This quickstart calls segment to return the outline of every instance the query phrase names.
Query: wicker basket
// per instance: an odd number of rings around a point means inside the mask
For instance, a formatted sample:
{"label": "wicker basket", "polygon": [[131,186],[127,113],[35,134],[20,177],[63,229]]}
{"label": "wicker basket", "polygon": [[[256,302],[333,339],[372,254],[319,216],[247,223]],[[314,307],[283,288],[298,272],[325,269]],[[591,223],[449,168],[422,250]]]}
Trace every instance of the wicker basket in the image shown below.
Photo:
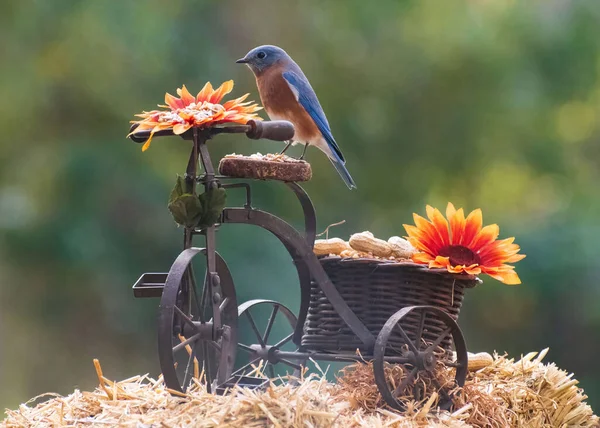
{"label": "wicker basket", "polygon": [[[418,305],[429,305],[438,307],[446,311],[453,319],[457,320],[463,300],[465,289],[473,287],[480,282],[476,277],[451,274],[445,271],[429,269],[411,262],[390,262],[368,259],[342,259],[338,257],[325,257],[320,259],[321,264],[340,294],[350,308],[374,335],[378,334],[389,317],[403,307]],[[373,351],[366,348],[340,317],[318,286],[314,282],[311,289],[311,298],[301,343],[307,350],[341,352],[353,352],[357,349],[367,353]],[[445,328],[445,324],[430,314],[425,318],[424,329],[422,336],[426,341],[434,341]],[[411,313],[401,325],[411,339],[415,338],[419,323],[419,316]],[[393,338],[394,347],[402,347],[403,341],[399,334]],[[451,340],[449,337],[440,345],[447,350],[451,348]]]}

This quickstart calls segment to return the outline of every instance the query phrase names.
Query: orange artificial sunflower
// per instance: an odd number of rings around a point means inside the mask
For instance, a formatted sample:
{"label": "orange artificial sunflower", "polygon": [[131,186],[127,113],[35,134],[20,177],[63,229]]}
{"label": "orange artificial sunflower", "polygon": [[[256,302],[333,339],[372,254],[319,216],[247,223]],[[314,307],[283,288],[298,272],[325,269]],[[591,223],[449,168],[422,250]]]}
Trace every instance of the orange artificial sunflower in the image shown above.
{"label": "orange artificial sunflower", "polygon": [[169,110],[154,110],[135,115],[143,119],[131,122],[139,125],[134,132],[151,130],[150,136],[143,146],[142,151],[147,150],[155,132],[167,129],[172,129],[174,134],[179,135],[194,127],[206,128],[218,124],[235,122],[244,124],[253,119],[262,120],[254,113],[261,109],[255,102],[243,102],[249,94],[220,104],[223,97],[232,91],[234,84],[233,80],[225,81],[218,89],[213,89],[210,82],[206,83],[202,90],[194,97],[184,85],[177,89],[178,98],[168,93],[165,94],[165,105],[158,105]]}
{"label": "orange artificial sunflower", "polygon": [[520,247],[513,243],[514,238],[498,240],[499,230],[498,225],[494,224],[482,227],[482,213],[480,209],[476,209],[465,218],[463,209],[456,210],[453,204],[449,203],[446,210],[446,219],[438,209],[426,206],[428,220],[414,213],[415,225],[404,225],[409,241],[418,251],[412,258],[415,263],[428,264],[430,268],[443,268],[452,273],[465,273],[475,275],[484,273],[506,284],[520,284],[521,282],[512,265],[505,263],[513,263],[523,259],[526,255],[518,254]]}

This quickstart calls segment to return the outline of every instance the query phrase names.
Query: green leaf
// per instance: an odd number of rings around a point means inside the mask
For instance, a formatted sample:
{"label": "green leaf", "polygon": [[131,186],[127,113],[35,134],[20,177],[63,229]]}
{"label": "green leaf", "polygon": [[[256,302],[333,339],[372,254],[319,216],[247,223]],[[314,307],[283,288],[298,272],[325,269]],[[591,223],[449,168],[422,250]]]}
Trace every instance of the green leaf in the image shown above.
{"label": "green leaf", "polygon": [[199,222],[199,227],[207,227],[217,222],[226,204],[226,191],[222,188],[208,190],[199,197],[202,208],[202,215]]}
{"label": "green leaf", "polygon": [[170,194],[168,203],[169,205],[176,201],[178,197],[182,196],[185,192],[184,191],[184,179],[180,176],[178,174],[177,178],[176,183]]}
{"label": "green leaf", "polygon": [[188,228],[199,227],[203,228],[211,225],[217,222],[226,204],[226,191],[222,188],[213,189],[206,192],[198,197],[190,193],[189,183],[182,176],[177,176],[177,181],[169,197],[168,208],[172,215],[175,222]]}
{"label": "green leaf", "polygon": [[202,216],[203,212],[202,206],[197,196],[187,193],[177,197],[173,201],[168,204],[168,208],[172,215],[176,223],[191,228],[196,226]]}

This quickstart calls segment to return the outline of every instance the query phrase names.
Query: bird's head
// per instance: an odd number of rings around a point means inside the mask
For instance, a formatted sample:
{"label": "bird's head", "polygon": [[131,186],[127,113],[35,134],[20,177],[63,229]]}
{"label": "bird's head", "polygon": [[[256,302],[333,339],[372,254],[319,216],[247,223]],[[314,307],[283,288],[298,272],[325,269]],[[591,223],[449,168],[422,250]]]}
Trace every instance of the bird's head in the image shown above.
{"label": "bird's head", "polygon": [[268,45],[262,45],[251,50],[243,57],[235,62],[238,63],[247,64],[254,74],[258,75],[277,64],[291,59],[284,50],[276,46]]}

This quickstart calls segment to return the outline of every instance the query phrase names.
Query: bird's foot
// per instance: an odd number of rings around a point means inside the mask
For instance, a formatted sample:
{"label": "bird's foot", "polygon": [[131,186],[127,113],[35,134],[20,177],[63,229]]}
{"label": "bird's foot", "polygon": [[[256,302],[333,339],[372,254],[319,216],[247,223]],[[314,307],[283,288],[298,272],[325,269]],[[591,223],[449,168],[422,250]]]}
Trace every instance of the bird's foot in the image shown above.
{"label": "bird's foot", "polygon": [[301,155],[297,160],[302,161],[304,161],[305,153],[306,155],[307,148],[309,144],[307,143],[305,143],[303,151]]}
{"label": "bird's foot", "polygon": [[289,140],[287,142],[286,140],[286,145],[283,150],[279,153],[279,155],[283,155],[289,148],[292,145],[293,141]]}

